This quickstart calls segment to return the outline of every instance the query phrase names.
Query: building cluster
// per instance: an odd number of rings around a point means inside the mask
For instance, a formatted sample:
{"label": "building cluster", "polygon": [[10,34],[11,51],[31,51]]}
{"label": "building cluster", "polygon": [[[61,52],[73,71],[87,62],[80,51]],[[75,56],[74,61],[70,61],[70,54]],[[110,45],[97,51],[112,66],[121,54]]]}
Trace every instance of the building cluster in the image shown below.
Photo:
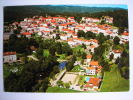
{"label": "building cluster", "polygon": [[[85,75],[93,76],[91,77],[87,77],[86,84],[84,85],[84,89],[88,90],[89,89],[94,89],[94,90],[99,88],[101,80],[101,77],[97,75],[100,73],[101,73],[102,67],[103,66],[100,66],[98,61],[93,61],[92,58],[92,54],[94,53],[94,49],[99,46],[98,41],[99,40],[94,39],[86,40],[88,39],[80,38],[78,36],[78,31],[82,30],[83,31],[87,34],[86,32],[89,31],[93,32],[95,34],[99,34],[103,33],[104,36],[108,36],[112,37],[113,40],[116,36],[120,38],[120,42],[121,44],[126,43],[129,41],[128,33],[129,32],[125,31],[119,35],[118,34],[118,28],[108,24],[108,23],[113,24],[113,18],[108,16],[104,16],[100,19],[87,17],[82,17],[81,22],[79,23],[73,18],[75,17],[53,17],[49,16],[47,17],[39,16],[35,16],[31,18],[26,18],[22,21],[18,22],[14,22],[11,26],[8,31],[9,31],[9,33],[13,34],[13,30],[17,30],[18,27],[21,27],[20,33],[16,35],[19,39],[22,36],[26,36],[27,38],[31,38],[33,34],[34,35],[47,39],[58,38],[59,41],[63,42],[67,42],[70,46],[71,48],[84,44],[86,47],[86,51],[89,51],[89,53],[87,53],[86,59],[84,59],[82,66],[80,61],[77,61],[73,64],[77,65],[81,65],[84,70]],[[3,57],[4,60],[2,61],[5,63],[9,63],[16,62],[17,60],[16,52],[4,52]],[[114,56],[113,55],[114,60],[115,60],[121,56],[122,52],[121,50],[111,50],[109,54],[109,56],[113,54]],[[6,39],[4,40],[8,40],[10,34],[8,34],[8,32],[6,32],[5,37]],[[100,24],[103,19],[107,24]],[[92,77],[96,75],[98,77]],[[77,76],[72,76],[75,77]]]}
{"label": "building cluster", "polygon": [[88,54],[85,60],[84,61],[83,67],[85,70],[86,71],[86,75],[96,75],[101,72],[102,66],[100,66],[98,61],[96,61],[92,60],[92,55]]}
{"label": "building cluster", "polygon": [[81,22],[83,23],[79,23],[73,18],[75,17],[55,17],[47,16],[49,17],[38,16],[34,16],[31,18],[26,18],[22,21],[18,22],[14,22],[10,28],[10,30],[14,30],[17,29],[18,26],[22,28],[20,34],[17,36],[20,37],[20,35],[24,35],[29,38],[30,38],[32,34],[36,34],[44,38],[57,38],[55,37],[59,36],[61,40],[67,40],[71,38],[77,38],[77,33],[79,30],[83,30],[85,32],[90,31],[96,34],[98,34],[103,33],[105,37],[106,36],[108,35],[111,36],[113,38],[117,36],[121,39],[121,42],[119,43],[123,43],[128,41],[128,32],[126,32],[122,33],[119,37],[118,32],[118,28],[111,25],[105,24],[97,24],[101,22],[101,20],[105,20],[106,23],[113,23],[113,18],[108,16],[104,16],[100,19],[87,17],[82,17]]}
{"label": "building cluster", "polygon": [[101,81],[101,79],[99,78],[89,77],[91,78],[87,77],[89,79],[85,82],[87,82],[85,86],[84,85],[84,90],[88,91],[89,90],[96,90],[97,91],[100,85]]}
{"label": "building cluster", "polygon": [[112,24],[113,22],[113,17],[107,16],[102,16],[101,20],[106,21],[104,22]]}

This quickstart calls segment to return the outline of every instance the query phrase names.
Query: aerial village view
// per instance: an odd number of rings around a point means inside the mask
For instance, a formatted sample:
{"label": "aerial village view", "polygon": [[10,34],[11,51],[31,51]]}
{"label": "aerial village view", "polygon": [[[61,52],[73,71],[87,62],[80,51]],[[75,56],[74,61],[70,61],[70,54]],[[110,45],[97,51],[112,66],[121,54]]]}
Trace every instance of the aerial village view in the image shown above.
{"label": "aerial village view", "polygon": [[128,20],[128,12],[126,8],[114,7],[96,7],[60,5],[53,6],[46,5],[44,6],[14,6],[4,8],[4,22],[3,45],[3,66],[4,92],[45,92],[58,93],[76,93],[109,92],[116,92],[129,91],[129,43]]}

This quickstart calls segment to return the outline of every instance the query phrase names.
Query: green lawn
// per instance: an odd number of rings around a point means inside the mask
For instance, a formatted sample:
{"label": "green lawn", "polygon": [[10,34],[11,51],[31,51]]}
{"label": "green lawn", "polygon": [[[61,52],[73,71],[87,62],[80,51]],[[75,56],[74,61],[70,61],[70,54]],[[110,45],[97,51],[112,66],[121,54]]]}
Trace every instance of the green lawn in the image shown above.
{"label": "green lawn", "polygon": [[83,52],[85,51],[84,48],[83,49],[81,45],[79,46],[78,46],[74,48],[73,47],[73,51],[77,53],[78,51]]}
{"label": "green lawn", "polygon": [[74,66],[74,68],[70,71],[75,72],[79,72],[81,69],[79,65],[78,65]]}
{"label": "green lawn", "polygon": [[65,88],[55,87],[48,87],[47,91],[45,92],[54,93],[66,93],[66,92],[70,93],[77,92],[81,92],[79,91],[73,90]]}
{"label": "green lawn", "polygon": [[104,75],[103,81],[101,85],[100,91],[103,92],[114,92],[125,91],[129,91],[129,80],[127,80],[122,77],[121,76],[119,71],[117,67],[117,65],[113,65],[110,72],[105,72]]}
{"label": "green lawn", "polygon": [[50,54],[49,50],[45,49],[44,48],[43,55],[44,57],[48,57]]}

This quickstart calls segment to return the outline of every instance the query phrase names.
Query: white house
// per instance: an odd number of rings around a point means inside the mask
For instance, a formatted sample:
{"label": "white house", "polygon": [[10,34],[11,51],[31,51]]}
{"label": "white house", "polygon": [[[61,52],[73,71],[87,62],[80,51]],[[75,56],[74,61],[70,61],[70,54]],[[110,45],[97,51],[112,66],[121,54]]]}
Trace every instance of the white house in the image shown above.
{"label": "white house", "polygon": [[113,50],[110,54],[114,53],[112,54],[114,54],[114,59],[117,59],[119,57],[120,59],[122,51],[120,50]]}
{"label": "white house", "polygon": [[3,57],[3,62],[6,63],[10,63],[18,61],[17,60],[16,52],[4,52]]}
{"label": "white house", "polygon": [[89,63],[91,61],[92,55],[87,55],[86,58],[86,62]]}
{"label": "white house", "polygon": [[125,42],[129,41],[129,35],[128,37],[129,33],[128,32],[124,32],[123,34],[122,32],[120,39],[121,37],[121,41],[125,41]]}
{"label": "white house", "polygon": [[88,67],[86,71],[86,74],[89,75],[95,75],[96,73],[96,68],[94,67]]}
{"label": "white house", "polygon": [[61,40],[67,40],[67,34],[61,34],[60,37]]}
{"label": "white house", "polygon": [[24,33],[20,33],[28,38],[30,38],[32,33],[26,32],[22,32]]}
{"label": "white house", "polygon": [[72,47],[77,44],[76,43],[76,41],[75,43],[72,39],[68,39],[67,41],[70,46]]}
{"label": "white house", "polygon": [[84,89],[89,90],[97,90],[99,87],[101,80],[102,79],[97,78],[93,78],[91,77],[84,87]]}

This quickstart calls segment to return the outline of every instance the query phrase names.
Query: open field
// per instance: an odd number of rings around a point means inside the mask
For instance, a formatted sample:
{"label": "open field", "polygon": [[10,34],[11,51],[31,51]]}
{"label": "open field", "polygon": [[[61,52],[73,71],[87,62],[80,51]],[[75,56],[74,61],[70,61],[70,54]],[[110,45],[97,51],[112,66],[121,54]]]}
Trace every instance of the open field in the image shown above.
{"label": "open field", "polygon": [[117,67],[118,66],[113,66],[113,67],[110,72],[105,72],[104,75],[103,81],[101,85],[100,91],[103,92],[114,92],[125,91],[129,91],[129,80],[127,80],[122,77],[121,76],[119,71]]}

